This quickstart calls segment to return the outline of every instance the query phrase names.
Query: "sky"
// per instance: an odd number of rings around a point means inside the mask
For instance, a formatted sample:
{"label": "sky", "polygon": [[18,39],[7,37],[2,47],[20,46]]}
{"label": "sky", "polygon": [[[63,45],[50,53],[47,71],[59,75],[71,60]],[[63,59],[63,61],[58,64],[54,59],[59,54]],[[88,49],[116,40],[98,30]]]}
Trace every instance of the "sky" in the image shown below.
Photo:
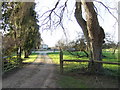
{"label": "sky", "polygon": [[[68,9],[68,11],[66,11],[64,15],[64,19],[63,24],[65,28],[65,32],[67,32],[67,37],[65,37],[65,35],[62,28],[59,27],[55,29],[45,30],[42,29],[44,28],[40,28],[41,37],[42,37],[44,43],[46,44],[50,47],[56,46],[54,45],[56,44],[58,40],[62,39],[66,39],[67,38],[68,41],[71,41],[76,39],[77,37],[79,32],[83,33],[82,32],[82,31],[76,20],[74,16],[75,2],[75,0],[68,0],[68,5],[67,3],[68,7],[67,5]],[[111,38],[112,37],[114,41],[118,41],[118,28],[116,20],[113,17],[113,16],[109,14],[107,10],[101,5],[99,3],[95,3],[95,4],[98,9],[98,15],[99,13],[98,17],[99,23],[104,29],[106,34],[107,33],[111,34]],[[53,8],[54,7],[57,0],[36,0],[36,6],[35,10],[36,10],[39,17],[38,17],[39,23],[40,25],[42,21],[42,18],[40,18],[41,15],[45,12]],[[104,4],[108,6],[114,8],[112,7],[117,7],[117,2],[116,2],[113,0],[100,0],[105,2],[103,2]],[[114,11],[116,10],[110,9],[113,14],[117,17],[117,13]],[[62,0],[61,4],[66,0]],[[56,17],[51,17],[54,18]]]}

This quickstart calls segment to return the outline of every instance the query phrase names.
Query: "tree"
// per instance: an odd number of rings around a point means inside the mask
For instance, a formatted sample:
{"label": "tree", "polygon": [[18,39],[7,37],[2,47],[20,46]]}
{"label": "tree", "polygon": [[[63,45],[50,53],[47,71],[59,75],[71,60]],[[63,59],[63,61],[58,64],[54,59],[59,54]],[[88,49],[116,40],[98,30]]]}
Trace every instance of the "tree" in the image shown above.
{"label": "tree", "polygon": [[60,47],[58,48],[61,49],[66,50],[67,48],[65,41],[66,40],[60,39],[62,40],[58,40],[57,44],[56,42],[56,47]]}
{"label": "tree", "polygon": [[[23,2],[4,2],[2,6],[3,17],[2,18],[3,22],[3,26],[2,24],[4,30],[7,31],[10,36],[9,37],[14,39],[15,43],[15,46],[18,60],[19,59],[21,59],[21,55],[22,51],[25,51],[25,57],[29,57],[28,56],[30,53],[31,49],[35,47],[35,45],[39,43],[39,45],[41,41],[40,37],[41,38],[39,31],[39,25],[36,23],[38,22],[36,12],[34,11],[35,5],[35,3],[33,2],[27,2],[29,3]],[[19,61],[22,62],[22,60]]]}
{"label": "tree", "polygon": [[[89,57],[89,56],[88,52],[85,52],[89,50],[88,49],[85,38],[83,34],[84,33],[78,33],[78,35],[75,40],[72,41],[67,44],[68,52],[71,54],[76,56],[80,58],[81,57]],[[79,55],[79,53],[76,54],[78,55],[72,54],[74,53],[71,53],[75,51],[80,52],[84,52],[85,55],[81,55],[83,56]]]}
{"label": "tree", "polygon": [[[24,12],[22,9],[22,6],[24,6],[24,3],[18,2],[10,2],[12,3],[8,2],[4,2],[3,5],[3,10],[2,8],[3,12],[3,29],[6,31],[10,31],[8,32],[12,35],[10,36],[13,37],[16,43],[15,42],[15,46],[18,60],[19,59],[21,59],[21,53],[22,41],[21,36],[22,38],[22,31],[23,33],[22,29],[23,29],[22,25],[21,25],[23,20],[24,14],[20,14]],[[24,9],[25,11],[26,13],[26,9]]]}
{"label": "tree", "polygon": [[[94,60],[98,60],[101,61],[102,59],[102,46],[104,42],[105,34],[104,35],[104,30],[99,24],[97,16],[98,15],[97,10],[97,9],[94,4],[92,0],[89,0],[92,2],[87,2],[87,0],[76,0],[75,7],[76,7],[75,10],[75,17],[79,25],[82,29],[89,48],[90,55],[89,56],[91,57],[89,57],[91,61],[88,66],[90,72],[99,72],[102,68],[102,64],[94,63]],[[57,27],[59,24],[62,28],[64,32],[65,29],[64,24],[61,22],[63,21],[65,12],[67,12],[67,4],[69,0],[64,1],[64,5],[61,5],[60,7],[61,2],[60,1],[62,0],[58,0],[55,5],[51,10],[49,10],[42,15],[41,17],[45,16],[42,25],[41,23],[41,27],[43,24],[43,28],[45,27],[44,25],[46,25],[46,28],[44,29],[48,29],[54,26]],[[116,18],[110,11],[108,7],[107,9],[107,5],[106,7],[102,2],[94,0],[94,1],[99,3],[103,5],[114,18],[116,19]],[[85,13],[85,17],[86,19],[83,18],[83,10],[84,8]],[[56,21],[54,21],[54,16],[55,18]],[[82,8],[83,5],[83,9]]]}
{"label": "tree", "polygon": [[[75,16],[78,23],[81,27],[85,36],[86,39],[89,46],[89,48],[91,55],[90,60],[93,62],[91,63],[90,61],[89,65],[89,68],[91,72],[93,72],[100,71],[102,68],[102,64],[94,63],[94,60],[98,60],[101,61],[102,59],[102,46],[105,36],[104,31],[102,27],[100,27],[97,16],[97,13],[95,11],[93,2],[86,2],[85,0],[81,0],[81,2],[76,2]],[[86,22],[82,17],[82,10],[81,8],[82,4],[85,10],[86,16]]]}
{"label": "tree", "polygon": [[9,56],[12,55],[15,51],[15,43],[14,38],[11,38],[10,35],[6,34],[3,36],[3,49],[2,47],[3,51],[3,55],[5,56]]}
{"label": "tree", "polygon": [[24,18],[25,22],[24,20],[25,24],[23,24],[25,28],[25,32],[26,34],[24,36],[24,40],[23,49],[25,53],[24,57],[25,55],[25,58],[29,58],[28,57],[31,51],[31,49],[35,48],[36,45],[40,45],[41,39],[40,40],[41,37],[39,31],[39,25],[37,23],[38,21],[36,16],[36,12],[34,11],[35,5],[34,3],[29,9],[29,11],[25,17]]}
{"label": "tree", "polygon": [[[94,72],[101,70],[102,68],[102,64],[93,63],[95,59],[96,60],[102,61],[100,60],[102,60],[101,56],[102,58],[102,46],[105,36],[103,28],[100,26],[98,21],[97,14],[95,10],[94,5],[92,1],[90,2],[85,1],[87,0],[76,0],[76,6],[75,13],[75,17],[78,23],[82,29],[86,39],[87,43],[89,47],[89,50],[91,55],[88,56],[90,56],[90,60],[93,62],[89,64],[89,67],[90,71],[94,71],[92,72],[96,71]],[[53,13],[54,14],[59,18],[59,20],[57,23],[58,25],[58,23],[59,21],[59,24],[63,26],[61,26],[64,30],[64,28],[63,24],[61,24],[63,19],[63,15],[65,11],[65,9],[67,6],[67,4],[68,0],[65,1],[64,5],[60,7],[61,12],[59,16],[55,11],[55,10],[60,2],[60,0],[58,0],[54,8],[45,13],[46,14],[47,12],[48,14],[49,12],[48,17],[45,18],[44,22],[47,21],[45,24],[48,23],[48,22],[48,18],[50,20],[49,22],[51,22],[49,25],[50,27],[52,23],[52,20],[51,18]],[[86,17],[86,21],[83,19],[82,14],[83,12],[81,6],[82,8],[82,5],[85,11]],[[54,26],[54,21],[53,24]],[[78,1],[80,2],[77,2]]]}

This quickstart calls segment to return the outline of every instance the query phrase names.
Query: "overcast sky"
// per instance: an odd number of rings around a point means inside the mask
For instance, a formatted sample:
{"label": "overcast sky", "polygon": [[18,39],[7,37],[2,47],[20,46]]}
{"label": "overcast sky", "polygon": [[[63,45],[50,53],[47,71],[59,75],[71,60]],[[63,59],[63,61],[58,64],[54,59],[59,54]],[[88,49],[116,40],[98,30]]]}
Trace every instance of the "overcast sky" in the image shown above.
{"label": "overcast sky", "polygon": [[[98,12],[99,12],[98,18],[100,25],[104,28],[105,32],[109,33],[111,34],[111,38],[112,36],[116,42],[117,41],[118,35],[118,28],[117,23],[115,24],[116,21],[108,12],[103,6],[98,3],[95,3],[96,7],[98,8]],[[69,40],[73,40],[78,36],[77,34],[78,32],[82,32],[82,31],[79,25],[78,25],[74,16],[75,2],[75,0],[68,0],[68,11],[64,17],[64,26],[66,30],[65,30],[67,33],[67,38],[69,38]],[[49,45],[50,47],[55,45],[58,40],[65,38],[65,36],[62,29],[60,28],[58,28],[54,30],[42,30],[40,27],[40,32],[43,40],[45,44]],[[41,16],[44,12],[49,10],[54,7],[55,4],[57,0],[36,0],[37,5],[36,6],[36,10],[39,16]],[[117,2],[116,2],[113,0],[101,0],[104,1],[103,3],[108,6],[113,8],[117,7]],[[117,14],[114,9],[113,11],[111,8],[111,12],[117,17]],[[41,20],[43,19],[39,18],[39,22],[41,22]],[[62,0],[63,2],[66,0]],[[69,18],[70,20],[67,19]],[[68,18],[67,16],[68,14]],[[61,3],[62,5],[62,2]]]}

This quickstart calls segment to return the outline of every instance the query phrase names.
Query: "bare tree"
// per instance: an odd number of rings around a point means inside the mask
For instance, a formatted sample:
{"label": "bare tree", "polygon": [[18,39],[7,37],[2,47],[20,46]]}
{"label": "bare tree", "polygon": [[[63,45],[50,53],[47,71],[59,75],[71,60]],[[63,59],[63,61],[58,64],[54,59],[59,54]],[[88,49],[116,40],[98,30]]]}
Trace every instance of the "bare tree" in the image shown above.
{"label": "bare tree", "polygon": [[[104,30],[99,24],[97,16],[98,14],[97,15],[97,10],[92,0],[90,1],[92,2],[87,2],[87,0],[76,0],[75,7],[76,7],[75,10],[75,17],[78,23],[82,29],[89,48],[90,54],[90,60],[93,61],[89,63],[88,67],[91,73],[92,72],[99,72],[102,68],[102,64],[94,63],[94,60],[98,60],[101,61],[102,59],[102,46],[104,42],[105,34],[104,35]],[[44,13],[43,15],[49,13],[48,15],[49,16],[44,19],[44,22],[46,23],[43,23],[43,25],[46,24],[48,25],[49,23],[49,26],[54,25],[61,25],[64,31],[64,27],[62,23],[64,12],[67,7],[67,4],[68,0],[66,0],[64,5],[61,5],[61,7],[58,7],[60,2],[60,0],[58,0],[54,8]],[[106,8],[107,8],[108,12],[116,19],[116,17],[110,12],[109,8],[102,3],[103,2],[95,1],[101,4]],[[58,21],[56,22],[52,21],[52,14],[54,14],[57,18],[58,16]],[[56,8],[60,8],[61,12],[60,14],[57,14],[55,11]],[[83,10],[84,8],[85,12],[85,15],[86,19],[84,19],[82,13],[83,15]],[[82,9],[82,5],[83,7],[83,9]],[[53,24],[50,23],[54,22],[53,23]],[[47,19],[47,22],[45,22],[46,21]]]}
{"label": "bare tree", "polygon": [[67,46],[65,40],[61,39],[56,43],[56,47],[59,47],[59,49],[63,49],[63,50],[67,49]]}
{"label": "bare tree", "polygon": [[[91,53],[91,57],[90,60],[92,61],[97,60],[101,61],[102,60],[101,56],[102,58],[102,47],[103,41],[105,37],[104,30],[100,26],[98,21],[97,14],[95,11],[93,2],[87,2],[84,0],[80,1],[82,2],[76,2],[75,16],[77,21],[81,27],[83,31],[89,46],[89,49]],[[97,71],[101,69],[102,67],[102,65],[100,64],[96,64],[93,62],[89,64],[89,68],[93,71]],[[82,10],[81,8],[82,4],[85,10],[86,16],[86,21],[83,19],[82,14]],[[96,70],[93,70],[94,69]]]}

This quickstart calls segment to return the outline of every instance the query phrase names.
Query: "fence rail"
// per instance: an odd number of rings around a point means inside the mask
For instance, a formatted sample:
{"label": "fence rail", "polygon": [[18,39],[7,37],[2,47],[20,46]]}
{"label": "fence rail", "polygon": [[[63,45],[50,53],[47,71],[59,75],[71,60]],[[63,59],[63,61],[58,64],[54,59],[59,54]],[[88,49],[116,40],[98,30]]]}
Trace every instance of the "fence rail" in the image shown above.
{"label": "fence rail", "polygon": [[18,61],[17,58],[13,57],[3,57],[2,63],[3,61],[2,66],[2,71],[3,75],[4,73],[17,67],[18,67],[19,63],[19,59]]}
{"label": "fence rail", "polygon": [[[95,63],[100,63],[107,64],[111,64],[120,65],[120,63],[116,62],[112,62],[100,61],[94,60]],[[63,60],[64,63],[64,61],[67,62],[93,62],[89,60]]]}
{"label": "fence rail", "polygon": [[85,60],[67,60],[63,59],[63,53],[61,49],[60,52],[60,72],[63,73],[64,67],[63,69],[64,62],[91,62],[98,63],[107,64],[120,65],[120,63],[116,62],[112,62],[102,61],[93,60],[95,61]]}

